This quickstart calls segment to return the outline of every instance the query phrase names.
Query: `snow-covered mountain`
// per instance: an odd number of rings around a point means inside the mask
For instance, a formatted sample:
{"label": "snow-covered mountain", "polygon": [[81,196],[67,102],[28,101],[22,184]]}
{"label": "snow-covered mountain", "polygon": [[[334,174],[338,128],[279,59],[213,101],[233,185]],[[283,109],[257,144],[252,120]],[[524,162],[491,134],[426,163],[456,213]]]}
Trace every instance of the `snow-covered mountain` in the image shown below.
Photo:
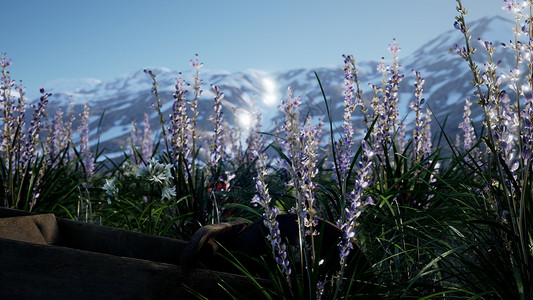
{"label": "snow-covered mountain", "polygon": [[[233,73],[200,69],[204,92],[199,102],[199,125],[207,134],[211,127],[208,117],[212,112],[214,94],[209,84],[218,85],[224,93],[224,116],[232,125],[245,127],[254,99],[256,107],[262,112],[264,130],[272,129],[272,121],[281,117],[278,107],[282,99],[286,99],[289,85],[293,90],[293,96],[302,96],[304,109],[314,116],[325,116],[325,107],[320,89],[314,73],[318,74],[333,112],[334,123],[338,128],[342,122],[343,98],[343,70],[340,66],[311,69],[299,69],[273,73],[251,70]],[[156,101],[151,91],[151,77],[140,70],[107,82],[94,79],[56,80],[45,85],[46,90],[53,93],[49,106],[50,115],[61,105],[66,110],[68,100],[74,101],[76,113],[80,112],[84,103],[88,103],[91,109],[91,139],[94,144],[98,138],[101,146],[105,148],[107,153],[117,152],[127,148],[132,120],[141,126],[144,113],[149,113],[152,130],[160,129],[158,113],[150,106]],[[451,54],[449,49],[455,44],[464,45],[464,37],[450,24],[451,30],[440,34],[407,57],[400,56],[400,63],[405,77],[401,83],[399,108],[401,117],[409,112],[408,103],[413,100],[415,78],[411,70],[419,70],[425,80],[423,96],[440,122],[448,115],[446,130],[455,136],[462,114],[465,97],[473,97],[473,89],[469,82],[472,78],[472,74],[466,63],[457,55]],[[477,41],[478,36],[497,45],[514,37],[512,30],[514,23],[500,17],[486,17],[470,24],[471,44],[479,49],[474,58],[482,69],[486,56]],[[151,68],[156,73],[165,117],[171,113],[174,87],[178,72],[164,68]],[[380,84],[382,74],[376,70],[377,62],[356,62],[365,99],[371,99],[369,83]],[[514,56],[509,50],[501,49],[496,51],[495,57],[502,60],[501,70],[509,70],[513,64]],[[186,82],[193,83],[193,70],[182,70]],[[354,123],[357,130],[363,126],[355,115]],[[234,109],[239,120],[233,121]],[[100,116],[105,113],[99,128]],[[384,57],[388,53],[384,44]],[[407,117],[408,123],[413,117]]]}

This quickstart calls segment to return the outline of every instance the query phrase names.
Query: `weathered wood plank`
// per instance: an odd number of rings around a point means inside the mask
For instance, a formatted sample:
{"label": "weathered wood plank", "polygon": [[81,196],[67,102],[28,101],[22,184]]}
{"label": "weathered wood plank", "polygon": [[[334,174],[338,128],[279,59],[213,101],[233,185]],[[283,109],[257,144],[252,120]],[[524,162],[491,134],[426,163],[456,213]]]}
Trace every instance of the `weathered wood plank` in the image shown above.
{"label": "weathered wood plank", "polygon": [[221,278],[239,291],[252,291],[253,287],[250,281],[242,276],[209,271],[200,269],[185,270],[180,266],[86,251],[49,245],[43,245],[4,239],[0,239],[0,299],[147,299],[190,299],[194,298],[184,289],[183,284],[202,293],[210,299],[223,299],[227,297],[218,285]]}
{"label": "weathered wood plank", "polygon": [[[155,236],[64,219],[56,218],[57,227],[54,228],[53,215],[45,216],[37,215],[22,211],[0,208],[0,218],[12,218],[12,220],[4,219],[5,222],[16,220],[29,223],[30,232],[36,226],[45,241],[19,240],[0,238],[0,299],[195,299],[185,288],[184,284],[211,299],[224,299],[228,298],[219,284],[223,281],[240,292],[252,297],[259,295],[251,281],[244,276],[200,269],[186,269],[177,265],[179,256],[188,242],[174,239]],[[262,286],[270,286],[270,281],[258,279]],[[51,238],[44,237],[54,232],[60,234]],[[35,221],[51,223],[37,226]]]}

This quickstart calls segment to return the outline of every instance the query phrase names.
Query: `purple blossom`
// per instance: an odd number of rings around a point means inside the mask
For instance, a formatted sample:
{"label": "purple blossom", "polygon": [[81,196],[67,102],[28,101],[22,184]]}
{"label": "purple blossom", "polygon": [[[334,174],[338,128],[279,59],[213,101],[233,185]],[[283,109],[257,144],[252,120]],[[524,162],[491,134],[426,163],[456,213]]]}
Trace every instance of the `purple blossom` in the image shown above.
{"label": "purple blossom", "polygon": [[[200,87],[200,83],[202,82],[200,78],[200,69],[203,65],[199,60],[198,54],[195,55],[195,61],[191,60],[191,66],[195,69],[194,82],[192,88],[194,92],[194,96],[193,100],[189,102],[190,106],[190,110],[192,115],[190,121],[191,126],[190,129],[190,136],[192,140],[192,146],[191,153],[196,153],[196,132],[197,118],[199,113],[198,110],[198,102],[199,98],[203,92]],[[194,164],[194,161],[191,163]]]}
{"label": "purple blossom", "polygon": [[316,298],[314,299],[318,300],[322,299],[323,295],[324,295],[325,285],[328,282],[327,277],[327,273],[323,281],[321,280],[320,279],[317,283],[316,294]]}
{"label": "purple blossom", "polygon": [[48,148],[48,158],[49,162],[53,161],[53,165],[56,166],[62,162],[57,160],[59,154],[66,150],[72,139],[72,123],[74,119],[73,108],[73,102],[69,99],[70,110],[67,116],[66,121],[64,113],[60,107],[53,116],[52,123],[49,129],[49,134],[46,140]]}
{"label": "purple blossom", "polygon": [[[15,116],[15,104],[11,94],[14,83],[11,79],[10,74],[7,68],[11,64],[9,59],[7,61],[4,52],[1,59],[1,75],[0,88],[1,92],[0,97],[0,105],[3,109],[0,117],[2,122],[2,138],[1,151],[6,152],[12,152],[11,150],[12,145],[16,146],[20,143],[15,142],[15,129],[22,124],[17,124]],[[23,120],[22,116],[21,120]]]}
{"label": "purple blossom", "polygon": [[136,150],[137,140],[136,125],[135,121],[132,121],[130,129],[130,141],[131,147],[130,152],[131,156],[135,161],[136,165],[138,163],[136,159]]}
{"label": "purple blossom", "polygon": [[311,125],[311,118],[307,118],[303,126],[300,129],[299,116],[299,106],[301,102],[299,97],[293,98],[291,89],[289,87],[287,100],[282,102],[281,109],[285,116],[285,121],[282,127],[285,134],[285,140],[283,144],[286,156],[289,158],[290,162],[286,167],[291,177],[289,185],[293,187],[296,200],[296,207],[293,208],[298,218],[298,222],[300,229],[300,239],[307,235],[311,240],[311,258],[314,262],[315,257],[313,237],[316,233],[314,229],[316,224],[316,213],[314,191],[315,188],[314,179],[317,173],[316,164],[321,132],[322,122],[319,121],[317,125]]}
{"label": "purple blossom", "polygon": [[264,180],[265,175],[267,174],[266,169],[266,157],[264,154],[260,154],[257,161],[258,165],[258,175],[254,178],[257,194],[253,197],[252,204],[261,206],[264,210],[263,216],[264,218],[263,222],[269,232],[267,237],[271,244],[273,253],[274,256],[283,273],[288,277],[291,273],[291,269],[289,265],[289,261],[287,257],[287,247],[282,241],[279,228],[279,224],[276,219],[280,212],[278,208],[273,205],[271,197],[270,197],[268,188]]}
{"label": "purple blossom", "polygon": [[28,141],[27,139],[22,159],[24,167],[33,162],[35,155],[36,147],[39,143],[39,133],[43,126],[42,120],[45,114],[46,107],[48,103],[48,99],[52,94],[45,92],[43,88],[40,88],[41,96],[37,106],[32,105],[34,112],[32,120],[30,122],[30,126],[28,130]]}
{"label": "purple blossom", "polygon": [[300,149],[303,149],[299,139],[299,106],[301,102],[301,97],[292,97],[292,90],[289,86],[288,91],[288,97],[286,101],[282,101],[282,106],[281,104],[280,109],[284,114],[284,124],[280,127],[284,134],[285,139],[282,143],[286,155],[294,166],[295,163],[300,166],[300,154],[299,156]]}
{"label": "purple blossom", "polygon": [[[459,124],[459,128],[463,130],[464,136],[463,146],[466,151],[474,151],[470,153],[474,158],[476,162],[479,162],[481,158],[481,152],[477,149],[472,149],[475,144],[477,139],[473,125],[472,126],[471,112],[470,108],[472,104],[469,98],[466,98],[464,108],[463,121]],[[471,161],[467,155],[466,159],[468,162]]]}
{"label": "purple blossom", "polygon": [[346,259],[353,248],[353,243],[355,242],[356,236],[357,219],[360,215],[364,206],[373,203],[372,199],[369,197],[365,199],[364,196],[364,189],[370,185],[369,177],[371,169],[373,153],[365,140],[361,140],[361,144],[363,152],[360,160],[358,163],[358,170],[354,188],[348,197],[349,203],[345,209],[343,218],[338,221],[338,225],[343,232],[342,239],[339,245],[341,272],[344,268]]}
{"label": "purple blossom", "polygon": [[[383,157],[386,149],[390,147],[392,138],[395,134],[398,126],[397,121],[399,113],[397,106],[399,86],[404,77],[399,71],[400,66],[398,63],[398,58],[396,54],[398,50],[396,40],[392,49],[394,51],[393,63],[391,67],[382,67],[381,70],[383,74],[382,87],[375,85],[370,85],[373,91],[373,97],[371,101],[371,106],[374,114],[372,118],[377,118],[377,122],[371,134],[372,142],[376,150],[376,156]],[[385,65],[383,60],[382,65]]]}
{"label": "purple blossom", "polygon": [[146,161],[151,157],[153,152],[152,131],[150,127],[149,116],[146,112],[144,115],[143,129],[142,144],[141,150],[142,148],[142,161]]}
{"label": "purple blossom", "polygon": [[494,47],[492,42],[484,41],[483,39],[479,38],[478,37],[478,42],[483,46],[488,53],[494,53],[495,47]]}
{"label": "purple blossom", "polygon": [[525,94],[525,100],[523,113],[522,113],[524,125],[522,135],[522,145],[521,158],[525,161],[527,166],[531,162],[533,149],[533,95],[529,92]]}
{"label": "purple blossom", "polygon": [[[28,162],[27,157],[28,144],[27,137],[28,133],[24,131],[26,124],[25,120],[26,114],[26,101],[24,89],[21,84],[13,86],[17,90],[19,95],[14,108],[8,108],[8,111],[11,111],[11,123],[9,124],[10,128],[12,144],[12,159],[14,163],[18,159],[23,166],[26,166]],[[36,135],[33,132],[32,135]],[[40,130],[41,128],[37,129]]]}
{"label": "purple blossom", "polygon": [[388,71],[388,66],[385,64],[384,57],[382,57],[382,61],[379,63],[378,63],[376,67],[377,71],[384,73]]}
{"label": "purple blossom", "polygon": [[222,109],[222,100],[224,96],[219,87],[214,85],[210,86],[215,90],[214,105],[213,104],[214,111],[214,115],[211,115],[209,118],[212,122],[214,126],[214,132],[211,138],[211,145],[209,146],[211,153],[211,157],[210,164],[213,166],[217,166],[225,157],[225,146],[223,138],[224,134],[223,130],[224,128],[224,123]]}
{"label": "purple blossom", "polygon": [[179,157],[181,154],[184,163],[188,164],[190,154],[189,143],[189,139],[193,139],[190,135],[191,129],[190,120],[187,114],[187,109],[185,95],[187,92],[184,88],[184,81],[182,81],[181,72],[179,77],[176,81],[174,97],[174,102],[172,108],[172,113],[170,116],[170,127],[169,131],[171,136],[172,154],[175,166],[179,163]]}
{"label": "purple blossom", "polygon": [[6,59],[6,53],[4,52],[3,51],[2,56],[0,59],[0,68],[4,69],[8,68],[11,64],[12,63],[12,59]]}
{"label": "purple blossom", "polygon": [[430,117],[430,112],[428,109],[425,114],[421,108],[425,101],[422,97],[423,91],[423,86],[425,81],[421,75],[420,72],[413,70],[417,81],[415,84],[415,90],[414,94],[416,100],[410,103],[409,105],[415,112],[415,117],[413,135],[414,161],[417,163],[421,161],[429,155],[431,151],[431,142]]}
{"label": "purple blossom", "polygon": [[463,33],[465,32],[465,28],[464,28],[463,24],[457,21],[455,21],[454,24],[454,28],[462,32]]}
{"label": "purple blossom", "polygon": [[[59,108],[54,115],[48,136],[47,141],[49,160],[50,161],[54,160],[61,151],[62,149],[63,141],[65,138],[64,130],[63,112],[61,108]],[[57,164],[57,162],[54,163]]]}
{"label": "purple blossom", "polygon": [[504,7],[503,5],[502,9],[509,11],[507,12],[515,11],[517,10],[519,6],[516,1],[517,0],[503,0]]}
{"label": "purple blossom", "polygon": [[340,183],[345,177],[350,165],[352,153],[352,146],[354,142],[354,132],[351,117],[356,106],[353,100],[355,96],[355,82],[354,77],[355,68],[353,56],[349,55],[344,57],[344,69],[345,75],[344,82],[345,88],[344,111],[343,134],[336,144],[338,153],[337,161],[338,171],[340,178],[337,179]]}
{"label": "purple blossom", "polygon": [[467,59],[468,55],[469,55],[467,51],[465,46],[462,46],[462,47],[457,44],[454,44],[452,48],[450,48],[450,52],[456,54],[457,54],[463,58],[463,59]]}
{"label": "purple blossom", "polygon": [[86,184],[88,184],[94,175],[94,162],[92,154],[90,150],[89,139],[89,108],[88,104],[85,104],[83,114],[80,114],[81,121],[79,126],[78,131],[80,138],[80,152],[81,158],[85,168],[86,176]]}
{"label": "purple blossom", "polygon": [[389,52],[393,53],[395,55],[401,51],[401,49],[398,44],[395,38],[393,40],[393,45],[389,44],[388,47]]}
{"label": "purple blossom", "polygon": [[308,229],[308,235],[315,235],[314,228],[317,224],[315,208],[315,193],[316,185],[314,180],[318,172],[317,161],[318,163],[318,155],[320,144],[320,138],[322,131],[323,122],[319,120],[318,124],[314,125],[311,124],[311,118],[308,116],[300,133],[300,139],[305,146],[302,150],[302,164],[297,173],[302,174],[301,183],[301,190],[305,200],[305,204],[303,210],[305,214],[304,224]]}

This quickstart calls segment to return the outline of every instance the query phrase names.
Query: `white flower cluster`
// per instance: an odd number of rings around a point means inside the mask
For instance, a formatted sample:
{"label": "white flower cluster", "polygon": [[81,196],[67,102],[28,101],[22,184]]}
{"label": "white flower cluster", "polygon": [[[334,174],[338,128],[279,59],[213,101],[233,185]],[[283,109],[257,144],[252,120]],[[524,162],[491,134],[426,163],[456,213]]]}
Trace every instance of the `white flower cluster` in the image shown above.
{"label": "white flower cluster", "polygon": [[142,166],[137,169],[136,173],[136,177],[147,180],[154,184],[158,185],[162,187],[161,200],[168,199],[170,200],[171,198],[176,196],[176,187],[172,185],[172,181],[173,177],[171,173],[172,165],[159,163],[155,158],[150,158],[146,166]]}

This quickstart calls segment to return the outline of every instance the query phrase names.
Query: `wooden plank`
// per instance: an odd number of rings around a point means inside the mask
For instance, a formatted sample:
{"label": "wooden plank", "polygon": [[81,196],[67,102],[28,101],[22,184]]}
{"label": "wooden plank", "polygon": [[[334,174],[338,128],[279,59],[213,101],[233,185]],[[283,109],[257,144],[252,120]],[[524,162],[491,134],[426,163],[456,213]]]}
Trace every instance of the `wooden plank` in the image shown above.
{"label": "wooden plank", "polygon": [[171,238],[156,236],[103,226],[58,218],[57,220],[61,238],[59,245],[66,247],[120,256],[136,258],[166,263],[177,264],[179,260],[179,255],[186,246],[188,242]]}
{"label": "wooden plank", "polygon": [[[59,231],[59,236],[49,240],[45,243],[36,243],[33,239],[28,242],[0,238],[0,299],[165,299],[196,299],[186,290],[185,285],[211,299],[229,299],[219,284],[223,281],[240,292],[250,297],[262,297],[250,280],[244,276],[195,268],[187,269],[177,265],[178,257],[188,242],[169,238],[155,236],[102,226],[69,220],[56,218],[57,229],[50,227],[52,232]],[[54,215],[44,216],[0,207],[0,221],[23,220],[30,223],[41,218],[53,222]],[[269,280],[255,279],[263,286],[272,286]]]}
{"label": "wooden plank", "polygon": [[[180,252],[187,246],[188,242],[171,238],[156,236],[82,222],[59,218],[56,218],[57,226],[59,233],[58,235],[48,239],[48,244],[83,250],[120,256],[136,258],[167,263],[178,264]],[[19,235],[24,235],[24,231],[32,237],[34,242],[45,243],[39,239],[39,231],[36,225],[30,224],[39,221],[44,224],[43,219],[50,221],[50,215],[40,215],[12,209],[4,208],[0,208],[0,223],[3,219],[8,220],[15,220],[15,217],[30,216],[28,224],[24,224],[23,219],[19,219],[15,225],[19,225]],[[13,236],[17,233],[8,233],[11,231],[6,228],[6,233],[3,237],[0,232],[0,237],[10,238],[8,236]],[[29,238],[20,237],[18,240],[32,242]],[[56,230],[50,224],[48,231]]]}
{"label": "wooden plank", "polygon": [[61,247],[50,245],[43,245],[4,239],[0,239],[0,299],[117,299],[194,299],[183,286],[184,284],[195,290],[199,291],[210,299],[226,299],[227,297],[218,284],[222,279],[241,292],[255,292],[250,280],[242,276],[198,269],[186,270],[179,266],[175,265],[136,259]]}

